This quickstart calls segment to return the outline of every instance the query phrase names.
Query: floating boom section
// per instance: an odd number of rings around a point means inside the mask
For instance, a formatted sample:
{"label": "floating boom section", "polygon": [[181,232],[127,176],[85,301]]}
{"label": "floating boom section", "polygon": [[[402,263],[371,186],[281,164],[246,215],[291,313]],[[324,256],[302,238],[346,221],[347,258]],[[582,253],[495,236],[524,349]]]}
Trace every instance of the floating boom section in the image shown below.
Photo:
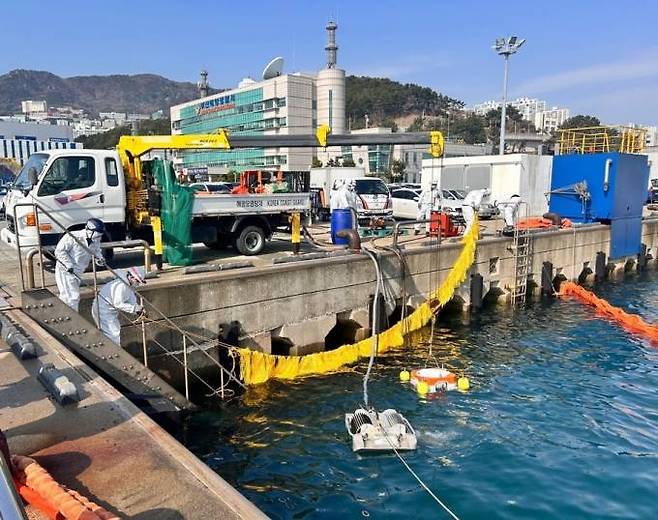
{"label": "floating boom section", "polygon": [[578,285],[572,282],[566,281],[561,284],[560,289],[560,296],[571,295],[583,303],[592,306],[603,315],[613,320],[626,330],[632,333],[646,338],[652,342],[654,346],[658,346],[658,325],[648,323],[639,316],[635,314],[631,314],[626,312],[622,309],[612,305],[604,299],[600,298],[593,293]]}
{"label": "floating boom section", "polygon": [[[372,349],[372,336],[354,344],[344,345],[334,350],[301,356],[285,356],[271,355],[245,348],[239,348],[241,376],[246,385],[262,384],[270,379],[293,379],[332,372],[361,359],[369,357]],[[378,354],[404,346],[406,335],[427,325],[431,319],[453,296],[456,290],[464,281],[475,259],[475,254],[479,232],[479,223],[476,219],[463,239],[463,248],[443,283],[429,295],[426,301],[407,317],[378,335]]]}

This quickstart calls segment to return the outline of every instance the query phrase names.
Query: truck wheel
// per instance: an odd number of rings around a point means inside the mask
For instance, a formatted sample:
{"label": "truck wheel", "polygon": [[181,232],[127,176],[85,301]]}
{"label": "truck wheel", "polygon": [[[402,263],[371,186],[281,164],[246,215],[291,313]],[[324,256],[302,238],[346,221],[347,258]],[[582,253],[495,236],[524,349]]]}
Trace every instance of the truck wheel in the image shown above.
{"label": "truck wheel", "polygon": [[235,241],[235,247],[241,254],[250,256],[259,254],[263,249],[265,244],[265,235],[262,229],[257,226],[247,226],[241,230]]}

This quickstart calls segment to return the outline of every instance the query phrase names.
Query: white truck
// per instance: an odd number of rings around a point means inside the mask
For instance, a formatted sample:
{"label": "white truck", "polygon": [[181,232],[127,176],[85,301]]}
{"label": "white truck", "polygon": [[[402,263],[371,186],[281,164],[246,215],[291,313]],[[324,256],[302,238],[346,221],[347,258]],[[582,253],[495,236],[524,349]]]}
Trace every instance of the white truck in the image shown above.
{"label": "white truck", "polygon": [[380,217],[393,218],[393,205],[390,192],[386,185],[380,178],[372,176],[366,176],[364,168],[354,167],[327,167],[325,168],[311,168],[310,173],[310,187],[316,198],[313,209],[316,214],[322,218],[326,218],[329,214],[330,194],[335,180],[354,180],[356,184],[357,202],[357,213],[360,221],[367,220],[374,217]]}
{"label": "white truck", "polygon": [[[36,203],[47,211],[68,230],[82,229],[89,218],[95,217],[103,220],[106,225],[106,242],[135,238],[153,239],[148,218],[136,218],[139,202],[152,197],[152,190],[139,184],[125,172],[121,155],[118,151],[82,149],[40,151],[32,154],[20,172],[5,199],[6,212],[8,224],[0,234],[1,241],[16,248],[18,233],[21,248],[38,245],[37,220],[42,245],[55,246],[64,231],[41,211],[36,216],[34,207],[26,204]],[[306,192],[221,194],[205,193],[195,195],[192,212],[192,242],[202,242],[213,249],[232,244],[241,254],[255,255],[260,253],[278,225],[287,225],[288,214],[310,212],[310,194],[306,185]]]}

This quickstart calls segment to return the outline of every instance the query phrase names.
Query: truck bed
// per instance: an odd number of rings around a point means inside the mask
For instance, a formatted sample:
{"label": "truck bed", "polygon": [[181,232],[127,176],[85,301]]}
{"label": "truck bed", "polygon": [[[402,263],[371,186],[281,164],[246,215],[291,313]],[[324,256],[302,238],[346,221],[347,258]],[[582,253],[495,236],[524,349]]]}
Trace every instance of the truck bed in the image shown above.
{"label": "truck bed", "polygon": [[194,217],[225,216],[249,214],[268,214],[302,212],[308,212],[311,206],[310,193],[287,193],[265,194],[206,194],[201,192],[196,194],[192,212]]}

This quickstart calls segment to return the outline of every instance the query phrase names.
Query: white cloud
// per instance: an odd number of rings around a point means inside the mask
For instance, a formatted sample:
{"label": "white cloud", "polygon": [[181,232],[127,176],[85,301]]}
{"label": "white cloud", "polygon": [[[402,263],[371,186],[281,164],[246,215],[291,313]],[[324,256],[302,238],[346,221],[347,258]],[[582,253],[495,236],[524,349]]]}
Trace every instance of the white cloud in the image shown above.
{"label": "white cloud", "polygon": [[514,90],[527,95],[534,95],[549,92],[562,91],[575,87],[593,84],[608,84],[615,81],[632,80],[658,76],[658,49],[653,49],[643,54],[631,59],[580,68],[535,78],[516,86]]}

